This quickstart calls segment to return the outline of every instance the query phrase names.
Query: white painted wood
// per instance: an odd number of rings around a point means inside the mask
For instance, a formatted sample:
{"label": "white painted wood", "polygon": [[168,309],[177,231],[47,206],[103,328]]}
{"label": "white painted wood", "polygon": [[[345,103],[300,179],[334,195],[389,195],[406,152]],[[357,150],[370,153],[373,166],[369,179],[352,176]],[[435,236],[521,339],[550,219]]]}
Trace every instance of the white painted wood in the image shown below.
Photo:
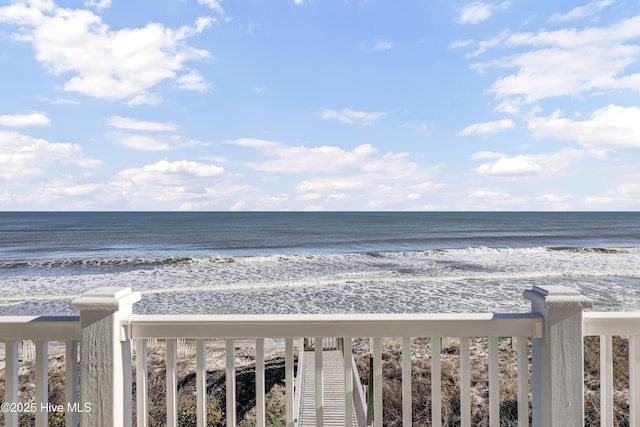
{"label": "white painted wood", "polygon": [[573,289],[557,285],[547,286],[534,286],[532,290],[525,291],[524,296],[532,302],[532,311],[541,315],[544,320],[543,338],[534,338],[532,344],[532,383],[533,427],[553,427],[584,426],[583,365],[583,323],[582,314],[583,308],[591,307],[592,301]]}
{"label": "white painted wood", "polygon": [[527,337],[517,337],[517,377],[518,409],[518,427],[529,427],[529,386],[528,354]]}
{"label": "white painted wood", "polygon": [[441,337],[431,337],[431,387],[432,399],[431,403],[432,407],[432,427],[440,427],[442,422],[442,400],[441,377]]}
{"label": "white painted wood", "polygon": [[402,409],[403,417],[403,427],[412,427],[412,375],[411,371],[412,367],[411,358],[411,337],[403,337],[402,342],[402,395],[403,411]]}
{"label": "white painted wood", "polygon": [[366,400],[366,396],[363,388],[360,381],[358,370],[356,365],[355,358],[352,359],[353,385],[354,383],[353,391],[354,411],[356,419],[356,424],[360,427],[366,426],[367,408]]}
{"label": "white painted wood", "polygon": [[304,339],[299,340],[298,362],[297,375],[295,381],[294,411],[294,424],[298,424],[300,419],[301,413],[302,396],[303,382],[304,378],[303,371],[304,373],[306,368],[305,357],[305,344]]}
{"label": "white painted wood", "polygon": [[197,427],[206,427],[207,423],[207,395],[206,382],[207,376],[206,353],[206,342],[203,338],[196,340],[196,400],[197,422]]}
{"label": "white painted wood", "polygon": [[460,377],[461,421],[461,427],[471,427],[471,397],[470,393],[471,381],[470,342],[470,339],[467,337],[460,337]]}
{"label": "white painted wood", "polygon": [[37,409],[35,415],[35,427],[46,427],[48,422],[48,411],[42,409],[48,407],[48,341],[39,340],[35,342],[36,348],[36,354],[35,369],[36,373],[35,378],[36,385],[35,396],[35,402]]}
{"label": "white painted wood", "polygon": [[630,427],[640,427],[640,336],[636,335],[629,336],[629,392],[630,414]]}
{"label": "white painted wood", "polygon": [[136,340],[136,421],[137,427],[148,427],[148,368],[147,345],[147,340],[143,339]]}
{"label": "white painted wood", "polygon": [[178,404],[177,399],[177,339],[166,339],[166,398],[167,420],[167,427],[177,427],[177,408]]}
{"label": "white painted wood", "polygon": [[612,340],[612,336],[600,336],[600,407],[601,427],[613,426],[613,363]]}
{"label": "white painted wood", "polygon": [[295,402],[294,385],[294,353],[293,338],[286,338],[285,341],[285,419],[286,427],[294,427],[294,406]]}
{"label": "white painted wood", "polygon": [[584,336],[620,335],[626,336],[638,334],[638,324],[640,324],[640,311],[630,312],[590,312],[583,312]]}
{"label": "white painted wood", "polygon": [[132,347],[132,340],[125,340],[120,342],[122,353],[121,352],[122,373],[123,377],[122,382],[123,387],[122,391],[123,407],[123,426],[131,426],[133,423],[133,380],[132,376],[133,368],[132,360],[133,356]]}
{"label": "white painted wood", "polygon": [[323,351],[323,338],[317,336],[315,339],[314,353],[315,369],[315,400],[316,422],[316,427],[323,427],[324,423],[324,400],[323,367],[323,359],[322,355]]}
{"label": "white painted wood", "polygon": [[[69,408],[69,405],[78,402],[78,340],[70,340],[65,342],[65,408]],[[65,416],[65,425],[71,427],[78,427],[78,411],[66,411]]]}
{"label": "white painted wood", "polygon": [[500,412],[499,389],[499,362],[498,339],[497,337],[489,337],[488,342],[488,355],[489,407],[489,423],[490,427],[499,427],[500,423]]}
{"label": "white painted wood", "polygon": [[373,384],[374,388],[373,392],[374,418],[373,423],[374,427],[383,427],[383,400],[382,391],[383,387],[382,366],[382,337],[373,337]]}
{"label": "white painted wood", "polygon": [[237,415],[236,406],[236,379],[235,356],[235,341],[232,339],[227,339],[226,343],[226,409],[227,427],[235,427]]}
{"label": "white painted wood", "polygon": [[79,316],[0,316],[0,337],[4,340],[14,340],[20,342],[25,339],[34,340],[45,340],[49,341],[56,340],[79,340],[80,336],[80,325]]}
{"label": "white painted wood", "polygon": [[[5,341],[5,391],[4,402],[11,404],[19,402],[18,388],[18,381],[19,341],[11,340]],[[4,418],[5,426],[10,427],[18,427],[18,411],[10,411],[8,412],[4,412]]]}
{"label": "white painted wood", "polygon": [[[344,370],[343,355],[342,351],[334,350],[325,350],[323,353],[323,389],[324,393],[323,408],[323,427],[345,427],[344,401]],[[309,427],[316,426],[315,393],[315,356],[309,352],[305,358],[302,391],[302,404],[299,422],[299,427]],[[353,424],[356,424],[356,416],[355,411],[351,413],[354,418]]]}
{"label": "white painted wood", "polygon": [[353,417],[352,415],[354,410],[353,403],[353,382],[352,361],[353,357],[352,350],[352,337],[343,337],[342,341],[343,349],[344,377],[344,403],[345,427],[353,427]]}
{"label": "white painted wood", "polygon": [[125,330],[127,338],[133,339],[144,338],[210,338],[213,330],[220,337],[270,338],[281,337],[329,336],[337,337],[346,336],[358,337],[375,336],[399,337],[406,336],[520,336],[542,337],[543,320],[540,316],[530,313],[463,313],[417,314],[405,314],[301,314],[265,315],[134,315],[127,324]]}
{"label": "white painted wood", "polygon": [[129,427],[130,416],[124,414],[124,400],[132,398],[130,393],[123,393],[125,386],[125,375],[123,362],[124,347],[120,339],[124,337],[121,330],[123,321],[130,319],[133,304],[141,299],[140,292],[132,292],[130,288],[99,288],[85,293],[79,298],[71,301],[71,308],[80,311],[81,342],[80,347],[80,376],[79,403],[90,406],[90,411],[79,412],[79,424],[83,426],[120,427]]}
{"label": "white painted wood", "polygon": [[257,338],[255,341],[256,360],[255,362],[256,366],[255,371],[255,385],[256,407],[256,427],[265,427],[266,422],[265,413],[265,362],[264,338]]}

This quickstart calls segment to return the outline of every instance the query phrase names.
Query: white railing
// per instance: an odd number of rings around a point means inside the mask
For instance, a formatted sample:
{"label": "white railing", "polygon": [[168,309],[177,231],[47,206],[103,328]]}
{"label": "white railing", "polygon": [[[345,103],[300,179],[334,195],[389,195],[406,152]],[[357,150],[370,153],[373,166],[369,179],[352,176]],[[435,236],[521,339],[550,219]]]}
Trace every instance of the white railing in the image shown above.
{"label": "white railing", "polygon": [[640,313],[616,312],[584,312],[583,317],[583,336],[599,336],[600,340],[600,413],[602,426],[612,426],[614,418],[613,403],[613,349],[612,336],[623,336],[628,337],[629,367],[629,425],[633,427],[640,427]]}
{"label": "white railing", "polygon": [[[35,415],[35,426],[46,426],[48,422],[48,414],[53,411],[63,409],[65,413],[65,425],[70,426],[78,425],[78,380],[78,344],[81,334],[79,316],[57,317],[10,316],[0,316],[0,337],[4,342],[5,351],[4,384],[5,395],[1,413],[4,413],[4,425],[10,427],[17,427],[20,413],[31,413]],[[48,396],[48,345],[50,341],[63,341],[65,345],[65,403],[62,408],[55,408],[49,407]],[[19,349],[21,342],[26,339],[35,341],[35,386],[34,401],[20,401],[18,380],[19,376]]]}
{"label": "white railing", "polygon": [[[492,426],[499,422],[497,357],[498,351],[498,337],[519,337],[520,349],[524,355],[522,360],[526,360],[526,338],[541,338],[542,319],[534,314],[385,314],[305,315],[206,315],[184,316],[133,315],[124,325],[126,337],[135,341],[138,354],[145,355],[145,339],[167,339],[167,423],[169,427],[177,425],[176,409],[176,371],[175,340],[186,336],[198,339],[197,393],[198,417],[204,421],[205,396],[203,378],[206,369],[204,355],[204,339],[227,338],[226,379],[227,425],[235,425],[236,394],[234,389],[235,367],[234,338],[256,339],[256,389],[262,390],[256,397],[257,426],[264,426],[264,346],[264,338],[285,338],[287,348],[285,369],[288,375],[293,372],[293,337],[315,336],[315,342],[322,342],[324,338],[341,338],[344,342],[345,414],[352,414],[353,374],[351,358],[352,337],[373,337],[374,381],[374,425],[382,426],[382,337],[403,337],[403,372],[404,420],[411,420],[411,358],[408,349],[409,337],[489,337],[490,371],[490,401]],[[322,365],[322,346],[315,347],[316,380],[316,418],[318,425],[322,425],[323,412]],[[440,359],[432,356],[433,388],[433,425],[439,425],[441,399],[439,375]],[[146,426],[146,394],[142,387],[138,387],[138,426]],[[470,384],[469,338],[462,338],[465,364],[463,383]],[[470,388],[462,388],[463,411],[470,414]],[[432,339],[432,354],[440,354],[440,339]],[[528,389],[522,387],[520,396],[526,404],[528,421]],[[137,357],[139,375],[146,370],[143,357]],[[294,392],[291,380],[286,391],[290,404]],[[287,419],[287,425],[295,425],[293,411]],[[144,377],[138,377],[138,383],[145,384]],[[468,416],[463,425],[471,425]],[[527,372],[526,366],[521,366],[522,372]],[[348,416],[345,425],[351,424]]]}
{"label": "white railing", "polygon": [[[147,342],[154,339],[166,342],[166,378],[167,426],[177,426],[178,340],[195,339],[196,367],[196,394],[198,426],[206,425],[206,406],[207,348],[213,340],[224,340],[226,351],[226,419],[229,426],[236,426],[236,339],[250,339],[255,345],[256,425],[265,426],[265,339],[277,338],[285,341],[286,426],[294,426],[298,417],[295,393],[301,388],[294,382],[295,350],[303,350],[300,338],[313,336],[315,341],[339,338],[343,343],[345,386],[343,400],[345,414],[352,414],[354,390],[359,387],[352,351],[354,337],[369,337],[373,359],[373,426],[383,426],[382,392],[383,388],[382,351],[384,338],[395,337],[401,344],[402,396],[402,419],[405,426],[412,424],[412,356],[412,344],[417,336],[430,338],[431,399],[432,426],[440,426],[442,401],[441,379],[442,337],[456,337],[459,342],[461,426],[471,426],[471,338],[485,336],[487,343],[489,426],[498,426],[500,422],[500,378],[499,343],[501,337],[516,337],[517,366],[518,426],[528,426],[531,412],[534,426],[578,426],[583,424],[584,409],[583,358],[583,336],[601,336],[601,425],[613,425],[612,335],[629,336],[629,418],[631,426],[640,427],[640,313],[583,313],[583,308],[590,306],[590,300],[569,288],[536,286],[524,295],[532,301],[532,312],[512,314],[482,313],[448,314],[250,315],[134,315],[131,308],[141,295],[126,288],[105,288],[89,292],[71,303],[80,313],[80,317],[0,317],[0,340],[5,342],[5,405],[20,402],[18,392],[19,342],[27,339],[36,341],[36,384],[34,409],[37,427],[47,425],[47,374],[48,342],[53,340],[66,342],[66,425],[132,426],[132,354],[136,362],[136,426],[146,426],[148,413]],[[316,365],[316,423],[321,426],[324,413],[322,378],[322,346],[317,346],[314,357]],[[5,426],[18,426],[18,408],[2,405]],[[345,416],[345,425],[351,425],[351,416]],[[78,341],[82,353],[78,359]]]}

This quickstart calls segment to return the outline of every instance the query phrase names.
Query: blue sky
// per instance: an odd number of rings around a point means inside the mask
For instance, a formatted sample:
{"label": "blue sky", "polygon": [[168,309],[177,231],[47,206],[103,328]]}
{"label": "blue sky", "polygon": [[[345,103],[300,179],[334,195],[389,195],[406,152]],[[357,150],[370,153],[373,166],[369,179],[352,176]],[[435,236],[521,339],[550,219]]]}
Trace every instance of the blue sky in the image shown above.
{"label": "blue sky", "polygon": [[610,0],[586,2],[370,0],[13,0],[0,5],[0,210],[637,210],[640,206],[640,10],[636,1]]}

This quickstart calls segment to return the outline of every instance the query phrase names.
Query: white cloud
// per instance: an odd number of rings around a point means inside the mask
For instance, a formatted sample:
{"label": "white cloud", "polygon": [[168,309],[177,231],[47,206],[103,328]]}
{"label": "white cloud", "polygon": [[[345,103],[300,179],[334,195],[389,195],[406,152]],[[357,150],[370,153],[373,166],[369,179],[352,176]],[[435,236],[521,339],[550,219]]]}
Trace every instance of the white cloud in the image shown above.
{"label": "white cloud", "polygon": [[127,135],[119,138],[118,142],[125,147],[130,148],[137,150],[144,151],[164,151],[169,150],[172,148],[170,144],[160,141],[148,136],[140,135]]}
{"label": "white cloud", "polygon": [[640,148],[640,107],[625,107],[610,105],[594,112],[589,120],[575,121],[561,117],[559,111],[548,117],[535,117],[529,121],[528,126],[534,137],[547,137],[577,141],[581,145],[591,150],[602,151],[625,148]]}
{"label": "white cloud", "polygon": [[470,125],[465,128],[458,134],[462,136],[479,135],[484,136],[493,134],[501,132],[515,127],[515,121],[508,119],[503,119],[503,120],[478,123]]}
{"label": "white cloud", "polygon": [[306,147],[302,146],[294,147],[275,142],[257,139],[240,139],[232,142],[237,145],[259,149],[272,158],[264,161],[248,163],[247,166],[252,169],[269,172],[288,173],[319,172],[329,172],[360,165],[369,160],[376,154],[376,149],[368,144],[363,144],[350,151],[337,147],[330,146],[314,147]]}
{"label": "white cloud", "polygon": [[371,209],[376,209],[386,206],[403,206],[418,200],[426,194],[442,185],[433,181],[436,168],[429,168],[419,163],[409,161],[409,153],[392,153],[379,154],[377,149],[369,144],[363,144],[349,150],[333,146],[312,147],[298,146],[290,146],[276,142],[258,139],[241,139],[230,143],[262,151],[266,159],[259,162],[250,162],[244,165],[253,170],[284,174],[305,174],[304,178],[295,184],[295,200],[306,202],[311,201],[321,203],[315,205],[334,209],[338,206],[359,206]]}
{"label": "white cloud", "polygon": [[568,29],[553,31],[540,31],[536,33],[503,33],[487,41],[475,54],[479,54],[494,46],[502,46],[521,49],[520,52],[490,61],[473,64],[472,68],[482,73],[491,68],[516,68],[514,73],[501,77],[492,84],[489,90],[502,102],[499,109],[503,111],[515,112],[525,103],[531,104],[543,99],[611,89],[631,89],[640,92],[640,74],[624,74],[625,69],[637,62],[640,52],[640,46],[631,42],[640,36],[640,16],[635,16],[608,27],[595,27],[582,30]]}
{"label": "white cloud", "polygon": [[425,122],[420,122],[422,123],[404,123],[401,127],[406,128],[413,129],[416,134],[421,135],[427,137],[431,135],[430,132],[430,124]]}
{"label": "white cloud", "polygon": [[473,160],[479,160],[490,159],[507,157],[507,155],[502,153],[497,152],[485,151],[481,151],[473,154],[472,157]]}
{"label": "white cloud", "polygon": [[41,113],[31,113],[33,114],[19,115],[0,115],[0,126],[9,127],[16,127],[39,126],[48,126],[52,121],[45,115]]}
{"label": "white cloud", "polygon": [[470,193],[468,197],[472,198],[483,199],[493,199],[498,198],[503,199],[507,199],[511,197],[510,194],[503,191],[499,191],[487,189],[479,189]]}
{"label": "white cloud", "polygon": [[260,139],[254,138],[242,138],[227,142],[229,143],[240,146],[253,148],[264,149],[269,149],[273,148],[274,149],[284,145],[278,142],[277,142]]}
{"label": "white cloud", "polygon": [[449,44],[449,49],[456,49],[465,47],[470,45],[473,44],[473,40],[469,39],[465,40],[457,40]]}
{"label": "white cloud", "polygon": [[[568,170],[575,162],[584,157],[586,153],[583,151],[566,149],[556,153],[548,154],[505,156],[498,158],[494,162],[485,163],[474,169],[474,172],[482,176],[515,178],[534,174],[547,173],[556,173]],[[488,158],[490,157],[477,157],[477,159]]]}
{"label": "white cloud", "polygon": [[196,70],[192,70],[187,73],[181,76],[177,80],[177,85],[180,89],[197,91],[200,92],[205,92],[210,90],[210,84],[204,80],[203,76]]}
{"label": "white cloud", "polygon": [[480,1],[475,1],[464,6],[457,21],[462,24],[477,24],[490,18],[494,11],[499,10],[505,10],[510,6],[509,2],[503,2],[499,4],[487,3]]}
{"label": "white cloud", "polygon": [[86,7],[92,7],[98,10],[99,11],[101,11],[111,6],[111,0],[86,0],[84,4],[85,4]]}
{"label": "white cloud", "polygon": [[574,8],[566,14],[553,14],[549,20],[551,22],[562,22],[580,19],[587,17],[593,16],[601,10],[615,2],[615,0],[603,0],[599,1],[595,1],[587,4],[583,6],[579,6]]}
{"label": "white cloud", "polygon": [[213,10],[221,14],[225,13],[224,12],[220,4],[220,1],[216,0],[198,0],[199,4],[207,6]]}
{"label": "white cloud", "polygon": [[608,191],[603,195],[590,196],[585,199],[586,204],[593,208],[600,209],[629,209],[630,205],[635,210],[640,203],[640,184],[636,182],[631,183],[623,183]]}
{"label": "white cloud", "polygon": [[149,90],[164,80],[173,80],[185,67],[185,62],[210,57],[209,52],[189,46],[186,42],[189,37],[201,32],[211,24],[213,18],[198,18],[193,26],[186,26],[176,29],[167,28],[158,23],[151,23],[141,28],[112,30],[96,15],[88,10],[76,10],[57,7],[52,1],[31,2],[19,1],[9,6],[0,7],[0,21],[19,26],[18,32],[13,36],[17,40],[31,43],[36,53],[36,59],[55,75],[72,75],[63,85],[64,90],[104,99],[127,100],[133,105],[144,103],[156,104],[159,100],[157,95],[150,94]]}
{"label": "white cloud", "polygon": [[126,169],[115,175],[109,184],[121,200],[125,200],[129,208],[134,209],[197,210],[225,210],[237,206],[244,206],[243,200],[251,200],[256,201],[260,197],[253,188],[236,184],[228,179],[223,168],[216,165],[184,160],[172,161],[164,160],[137,168]]}
{"label": "white cloud", "polygon": [[369,45],[365,45],[365,44],[362,45],[362,49],[368,51],[383,51],[392,49],[393,45],[394,44],[390,41],[386,40],[377,40],[377,41]]}
{"label": "white cloud", "polygon": [[0,131],[0,180],[19,180],[25,177],[40,175],[47,166],[57,163],[74,164],[83,167],[93,167],[99,165],[99,161],[84,157],[80,146],[76,144],[51,142],[15,132]]}
{"label": "white cloud", "polygon": [[513,157],[507,157],[501,158],[491,163],[484,164],[475,169],[476,173],[485,176],[515,176],[542,172],[543,168],[534,156],[520,155]]}
{"label": "white cloud", "polygon": [[159,94],[155,93],[146,92],[131,97],[127,102],[128,107],[133,107],[141,105],[156,106],[162,102],[162,98]]}
{"label": "white cloud", "polygon": [[563,202],[569,199],[571,199],[575,198],[575,196],[568,194],[561,195],[553,193],[548,193],[550,194],[545,194],[538,197],[542,201],[555,203],[559,202]]}
{"label": "white cloud", "polygon": [[133,183],[144,183],[171,184],[174,179],[183,180],[218,177],[223,174],[224,170],[222,167],[185,160],[171,162],[164,160],[139,168],[132,168],[124,170],[117,175],[118,178]]}
{"label": "white cloud", "polygon": [[118,116],[112,116],[107,119],[107,125],[121,129],[144,131],[172,131],[176,129],[175,125],[171,123],[154,122],[150,121],[144,121],[136,119]]}
{"label": "white cloud", "polygon": [[364,126],[368,126],[374,124],[379,119],[387,115],[385,112],[366,112],[356,111],[346,108],[340,111],[337,111],[329,109],[325,109],[322,114],[322,119],[336,119],[345,124],[352,124]]}

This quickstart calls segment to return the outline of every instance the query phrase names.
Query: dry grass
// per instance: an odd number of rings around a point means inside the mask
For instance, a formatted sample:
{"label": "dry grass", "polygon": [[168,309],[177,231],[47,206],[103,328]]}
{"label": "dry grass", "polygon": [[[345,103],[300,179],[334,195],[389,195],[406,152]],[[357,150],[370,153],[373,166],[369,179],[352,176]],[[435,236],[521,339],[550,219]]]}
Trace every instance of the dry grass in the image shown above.
{"label": "dry grass", "polygon": [[[412,384],[413,424],[420,426],[431,426],[431,376],[429,339],[412,339]],[[402,417],[401,374],[401,356],[399,341],[385,340],[383,351],[383,384],[384,426],[400,426]],[[444,426],[460,425],[459,352],[456,342],[443,346],[441,365],[442,387],[442,422]],[[472,343],[471,396],[472,426],[488,426],[488,395],[486,339],[474,339]],[[500,426],[517,426],[517,387],[514,350],[509,339],[502,339],[500,343]],[[165,375],[164,346],[149,348],[149,426],[166,426]],[[585,426],[595,426],[600,424],[599,343],[597,337],[586,337],[585,342]],[[208,359],[212,360],[207,376],[207,402],[208,426],[225,426],[225,374],[221,364],[225,362],[221,351],[209,349]],[[238,412],[238,425],[242,427],[255,425],[255,368],[251,353],[240,350],[237,370]],[[626,338],[614,337],[614,426],[628,426],[628,342]],[[284,426],[284,359],[278,355],[271,355],[266,362],[266,378],[267,426]],[[195,357],[182,358],[178,364],[178,421],[181,426],[195,426]],[[49,402],[62,405],[64,398],[64,355],[50,356],[49,385]],[[19,375],[21,400],[25,402],[33,401],[35,382],[33,362],[21,362]],[[369,366],[369,346],[367,340],[361,339],[354,342],[354,353],[362,383],[366,388]],[[64,426],[63,413],[51,413],[49,417],[49,426]],[[33,418],[28,414],[21,414],[20,426],[33,426]],[[4,396],[4,380],[0,384],[0,401]]]}

